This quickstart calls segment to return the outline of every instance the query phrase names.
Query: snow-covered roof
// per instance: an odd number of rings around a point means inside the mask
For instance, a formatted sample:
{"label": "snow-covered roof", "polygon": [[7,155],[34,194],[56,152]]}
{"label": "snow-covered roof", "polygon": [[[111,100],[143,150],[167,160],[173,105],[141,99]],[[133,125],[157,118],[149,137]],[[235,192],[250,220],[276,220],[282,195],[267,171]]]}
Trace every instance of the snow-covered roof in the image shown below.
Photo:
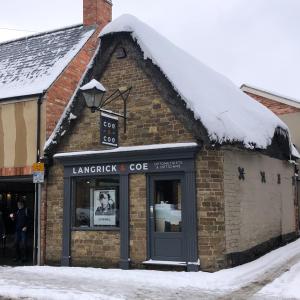
{"label": "snow-covered roof", "polygon": [[144,54],[144,59],[150,59],[153,63],[159,67],[181,97],[186,102],[187,108],[192,110],[196,119],[200,120],[207,130],[210,140],[221,143],[226,142],[243,142],[245,147],[252,148],[254,143],[256,148],[265,148],[270,145],[275,131],[277,127],[287,130],[287,126],[274,114],[268,109],[256,101],[246,95],[227,78],[208,67],[192,56],[172,43],[153,29],[133,16],[129,15],[123,15],[106,26],[100,34],[100,37],[110,34],[120,32],[129,32],[141,48]]}
{"label": "snow-covered roof", "polygon": [[52,84],[83,46],[95,31],[95,27],[85,27],[82,25],[76,25],[74,26],[27,37],[12,41],[6,42],[0,44],[0,99],[38,94],[49,88]]}
{"label": "snow-covered roof", "polygon": [[[174,89],[186,104],[187,108],[193,112],[195,120],[200,121],[206,129],[211,143],[233,143],[240,142],[247,148],[252,149],[256,148],[265,149],[271,145],[275,132],[282,134],[288,134],[288,128],[279,118],[268,109],[244,93],[227,78],[208,67],[192,56],[172,43],[153,29],[133,16],[129,15],[123,15],[107,25],[100,34],[101,39],[112,34],[125,32],[131,35],[143,52],[145,60],[149,59],[159,68],[172,85]],[[45,145],[46,150],[56,144],[70,123],[67,119],[74,108],[79,88],[82,84],[84,76],[78,87],[57,126]],[[100,52],[100,47],[87,68],[86,72],[95,66],[95,61]],[[290,154],[292,151],[292,145],[290,141]]]}

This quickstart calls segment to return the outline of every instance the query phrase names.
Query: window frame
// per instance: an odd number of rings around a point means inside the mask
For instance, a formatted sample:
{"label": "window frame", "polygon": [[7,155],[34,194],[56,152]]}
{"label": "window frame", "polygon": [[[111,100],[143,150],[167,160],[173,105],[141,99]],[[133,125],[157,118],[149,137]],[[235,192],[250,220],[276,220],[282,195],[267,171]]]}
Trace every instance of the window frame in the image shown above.
{"label": "window frame", "polygon": [[[99,175],[101,176],[80,176],[72,177],[71,182],[71,231],[120,231],[120,203],[121,199],[120,192],[120,176],[118,175],[109,175],[103,176]],[[98,180],[102,178],[109,179],[118,180],[117,194],[118,200],[118,217],[119,219],[118,226],[104,226],[106,225],[98,226],[87,226],[85,227],[75,226],[76,216],[76,182],[80,180],[89,180],[94,179]],[[90,188],[94,191],[100,188]],[[90,203],[91,204],[91,194],[89,195]],[[90,225],[91,223],[91,218],[92,216],[90,214]],[[111,187],[106,188],[110,190]],[[91,210],[91,206],[90,207],[90,212]]]}

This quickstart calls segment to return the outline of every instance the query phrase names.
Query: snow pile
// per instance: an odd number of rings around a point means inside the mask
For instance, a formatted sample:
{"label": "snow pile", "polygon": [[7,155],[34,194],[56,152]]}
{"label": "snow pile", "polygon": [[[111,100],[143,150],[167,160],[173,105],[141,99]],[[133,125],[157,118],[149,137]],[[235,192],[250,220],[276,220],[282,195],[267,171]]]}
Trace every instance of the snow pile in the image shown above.
{"label": "snow pile", "polygon": [[300,262],[295,265],[287,272],[263,288],[257,295],[263,299],[267,297],[273,297],[276,299],[300,299]]}
{"label": "snow pile", "polygon": [[95,89],[99,91],[106,92],[106,90],[102,84],[96,80],[94,79],[93,78],[90,82],[80,88],[80,90],[84,91],[86,90]]}
{"label": "snow pile", "polygon": [[0,44],[0,99],[37,94],[41,93],[48,89],[66,67],[80,50],[95,31],[95,28],[88,28],[81,26],[72,26],[74,27],[65,28],[51,32],[48,32]]}
{"label": "snow pile", "polygon": [[[160,299],[162,294],[168,295],[169,299],[176,299],[186,291],[187,299],[199,299],[195,295],[226,295],[255,282],[263,281],[265,275],[271,276],[277,268],[281,267],[299,255],[300,249],[300,239],[286,246],[271,252],[255,261],[235,268],[224,270],[214,273],[199,272],[195,273],[140,270],[131,270],[127,271],[112,269],[80,268],[50,267],[19,267],[15,268],[5,267],[0,267],[0,295],[7,297],[29,297],[37,299],[57,299],[61,300],[70,299]],[[296,273],[299,274],[299,265],[296,265],[291,271],[295,270],[291,283],[295,283],[292,293],[299,297],[299,288],[295,284],[300,281],[296,277]],[[280,281],[285,285],[289,285],[288,278]]]}
{"label": "snow pile", "polygon": [[123,15],[106,26],[100,34],[100,37],[110,34],[120,32],[130,32],[132,36],[141,48],[144,54],[144,59],[150,59],[153,63],[159,67],[181,97],[186,103],[187,107],[192,110],[196,119],[200,120],[207,130],[211,141],[220,143],[227,142],[242,142],[248,148],[265,148],[270,145],[275,131],[277,127],[288,130],[286,125],[274,114],[265,107],[245,94],[228,79],[206,66],[190,55],[181,49],[177,47],[150,27],[131,15]]}

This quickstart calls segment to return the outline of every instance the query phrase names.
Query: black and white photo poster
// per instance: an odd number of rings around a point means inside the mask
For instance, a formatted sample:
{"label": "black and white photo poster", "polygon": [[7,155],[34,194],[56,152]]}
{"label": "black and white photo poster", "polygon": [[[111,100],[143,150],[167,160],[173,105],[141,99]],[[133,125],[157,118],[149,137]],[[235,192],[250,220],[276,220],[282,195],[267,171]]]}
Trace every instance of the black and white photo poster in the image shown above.
{"label": "black and white photo poster", "polygon": [[116,226],[117,219],[116,217],[117,213],[116,208],[116,190],[110,189],[102,189],[100,190],[94,190],[94,225],[99,226]]}

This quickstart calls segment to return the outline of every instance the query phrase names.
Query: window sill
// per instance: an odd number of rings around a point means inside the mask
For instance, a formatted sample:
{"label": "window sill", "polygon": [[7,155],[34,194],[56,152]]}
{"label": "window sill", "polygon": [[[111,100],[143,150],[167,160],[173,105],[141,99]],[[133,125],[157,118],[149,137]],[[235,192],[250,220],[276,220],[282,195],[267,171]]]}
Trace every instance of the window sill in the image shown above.
{"label": "window sill", "polygon": [[72,231],[120,231],[120,228],[118,227],[106,227],[102,226],[100,227],[72,227]]}

